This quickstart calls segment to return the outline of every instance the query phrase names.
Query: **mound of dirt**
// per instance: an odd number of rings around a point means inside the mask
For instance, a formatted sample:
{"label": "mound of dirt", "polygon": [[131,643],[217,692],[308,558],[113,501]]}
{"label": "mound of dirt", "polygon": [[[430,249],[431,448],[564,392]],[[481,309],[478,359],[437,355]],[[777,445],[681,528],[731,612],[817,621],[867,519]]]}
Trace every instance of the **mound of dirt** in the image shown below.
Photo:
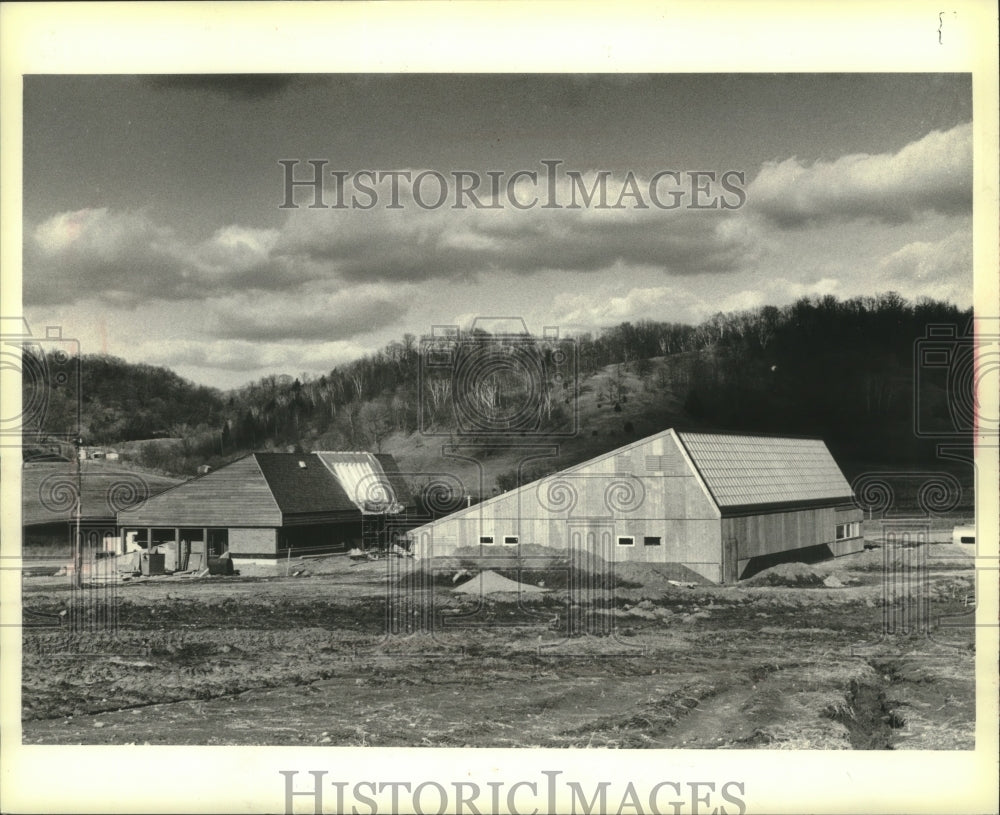
{"label": "mound of dirt", "polygon": [[498,546],[491,547],[465,546],[455,549],[448,558],[433,558],[435,565],[441,560],[459,560],[465,568],[480,566],[487,568],[528,568],[541,570],[569,566],[591,572],[600,571],[606,568],[606,561],[599,556],[581,549],[570,549],[551,547],[537,544],[523,543],[516,547]]}
{"label": "mound of dirt", "polygon": [[638,584],[642,588],[652,592],[666,592],[678,588],[676,584],[714,585],[713,583],[684,565],[677,563],[644,563],[631,561],[615,563],[615,576],[625,582]]}
{"label": "mound of dirt", "polygon": [[800,562],[793,562],[780,564],[762,571],[745,581],[744,585],[755,586],[811,587],[824,585],[824,576],[808,565]]}
{"label": "mound of dirt", "polygon": [[512,580],[493,571],[487,570],[455,587],[453,591],[462,593],[481,594],[489,594],[499,592],[530,593],[541,593],[547,591],[547,589],[527,583],[519,582]]}
{"label": "mound of dirt", "polygon": [[453,586],[462,579],[492,571],[511,581],[529,584],[547,589],[565,589],[571,586],[602,586],[620,588],[637,588],[641,585],[639,581],[614,571],[614,581],[606,580],[611,574],[611,566],[603,558],[580,549],[564,549],[531,544],[523,544],[517,547],[461,547],[446,556],[423,559],[415,562],[413,572],[402,576],[399,583],[408,586]]}

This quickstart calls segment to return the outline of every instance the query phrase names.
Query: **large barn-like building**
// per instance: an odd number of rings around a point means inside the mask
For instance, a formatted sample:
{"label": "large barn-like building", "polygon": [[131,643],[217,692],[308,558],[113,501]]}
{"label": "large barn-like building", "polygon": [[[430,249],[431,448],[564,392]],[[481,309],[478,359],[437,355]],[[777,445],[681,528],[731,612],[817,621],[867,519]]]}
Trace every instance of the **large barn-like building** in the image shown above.
{"label": "large barn-like building", "polygon": [[842,555],[863,550],[862,511],[854,503],[851,488],[822,439],[675,431],[670,429],[411,530],[409,538],[417,556],[447,555],[459,547],[479,546],[483,554],[522,544],[583,548],[606,559],[681,565],[715,583],[731,583],[779,560]]}
{"label": "large barn-like building", "polygon": [[127,545],[144,549],[171,543],[183,544],[184,549],[215,557],[227,552],[234,559],[271,561],[289,553],[346,551],[352,548],[387,543],[378,539],[387,517],[399,515],[411,502],[410,493],[392,456],[361,452],[257,453],[245,456],[225,466],[160,493],[136,507],[118,513],[118,526]]}

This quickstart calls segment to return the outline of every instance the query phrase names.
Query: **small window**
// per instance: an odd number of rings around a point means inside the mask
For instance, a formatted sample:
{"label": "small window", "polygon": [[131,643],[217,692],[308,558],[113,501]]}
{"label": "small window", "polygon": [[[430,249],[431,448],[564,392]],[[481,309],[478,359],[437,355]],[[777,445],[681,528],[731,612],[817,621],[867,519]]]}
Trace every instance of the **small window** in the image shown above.
{"label": "small window", "polygon": [[491,545],[495,542],[494,536],[490,535],[488,536],[480,536],[479,540],[480,544]]}
{"label": "small window", "polygon": [[618,546],[634,546],[635,541],[634,537],[626,536],[619,536],[617,539]]}
{"label": "small window", "polygon": [[836,540],[843,540],[860,536],[860,522],[852,522],[854,523],[842,524],[836,525]]}
{"label": "small window", "polygon": [[519,537],[515,535],[513,536],[505,536],[503,540],[505,545],[515,545],[519,543]]}
{"label": "small window", "polygon": [[658,536],[645,536],[644,539],[644,546],[661,546],[661,538]]}

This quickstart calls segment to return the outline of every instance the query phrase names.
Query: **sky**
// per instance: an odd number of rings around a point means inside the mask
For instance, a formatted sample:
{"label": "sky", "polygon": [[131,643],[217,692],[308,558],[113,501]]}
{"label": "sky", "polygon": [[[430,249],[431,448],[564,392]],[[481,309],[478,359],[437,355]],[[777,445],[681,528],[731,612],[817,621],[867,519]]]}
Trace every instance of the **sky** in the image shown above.
{"label": "sky", "polygon": [[[566,335],[642,319],[695,323],[713,314],[830,293],[842,298],[893,290],[912,300],[924,296],[972,304],[972,82],[968,74],[558,74],[328,74],[324,75],[25,76],[24,84],[23,303],[31,326],[60,325],[84,350],[168,367],[197,382],[227,389],[275,373],[316,376],[411,333],[424,336],[436,325],[471,325],[476,318],[519,317],[533,333],[553,326]],[[287,190],[284,160],[300,182],[322,165],[322,200],[305,184]]]}

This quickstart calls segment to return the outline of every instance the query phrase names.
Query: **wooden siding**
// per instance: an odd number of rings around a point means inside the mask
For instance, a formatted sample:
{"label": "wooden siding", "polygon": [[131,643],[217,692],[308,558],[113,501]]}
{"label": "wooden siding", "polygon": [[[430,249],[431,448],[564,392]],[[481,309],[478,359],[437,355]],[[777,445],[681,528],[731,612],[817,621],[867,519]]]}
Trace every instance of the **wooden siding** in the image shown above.
{"label": "wooden siding", "polygon": [[254,457],[250,455],[199,478],[191,480],[150,498],[136,509],[119,513],[118,526],[157,526],[228,527],[234,525],[249,527],[276,527],[282,524],[281,513]]}
{"label": "wooden siding", "polygon": [[277,543],[276,530],[272,528],[229,528],[229,552],[233,558],[246,557],[274,557],[277,553]]}
{"label": "wooden siding", "polygon": [[848,554],[860,552],[864,550],[864,541],[863,537],[859,537],[839,541],[829,544],[830,549],[834,555],[838,557]]}
{"label": "wooden siding", "polygon": [[860,509],[839,507],[823,507],[812,509],[722,518],[722,540],[736,539],[740,562],[755,557],[824,544],[836,543],[836,525],[861,520],[863,514]]}

